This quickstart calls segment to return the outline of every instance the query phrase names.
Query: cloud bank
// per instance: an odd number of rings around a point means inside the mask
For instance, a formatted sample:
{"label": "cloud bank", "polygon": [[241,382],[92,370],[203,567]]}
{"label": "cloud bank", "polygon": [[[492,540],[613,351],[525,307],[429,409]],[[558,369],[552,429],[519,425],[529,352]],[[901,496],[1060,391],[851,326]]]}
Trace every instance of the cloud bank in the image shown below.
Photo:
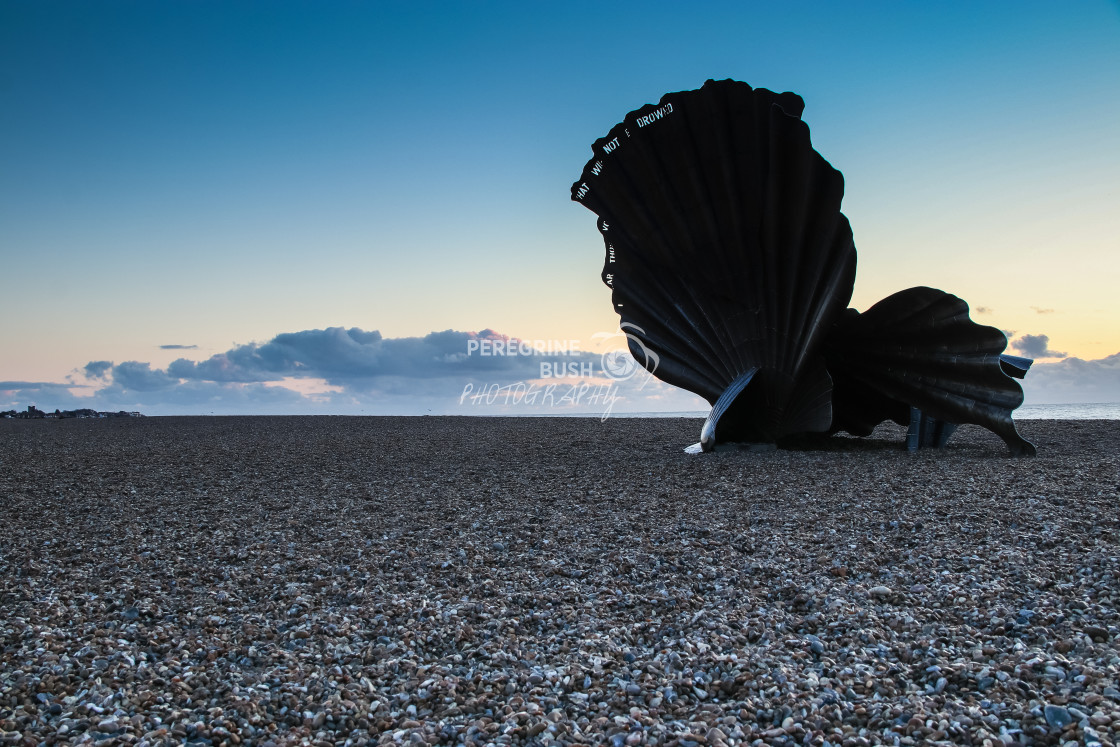
{"label": "cloud bank", "polygon": [[1028,403],[1037,404],[1064,403],[1095,403],[1120,402],[1120,352],[1101,359],[1091,360],[1069,357],[1061,361],[1036,363],[1021,383]]}
{"label": "cloud bank", "polygon": [[619,380],[605,374],[600,353],[580,349],[577,341],[519,341],[489,329],[478,332],[446,330],[419,337],[385,338],[377,331],[336,327],[279,334],[265,343],[242,344],[202,360],[176,359],[163,370],[141,361],[90,361],[74,372],[85,379],[80,383],[0,382],[0,409],[22,409],[31,403],[43,409],[138,410],[147,414],[565,414],[633,411],[681,411],[706,409],[706,403],[699,397],[664,384],[641,371]]}
{"label": "cloud bank", "polygon": [[[43,410],[89,408],[108,411],[137,410],[150,415],[197,414],[403,414],[519,415],[705,411],[708,405],[699,397],[656,380],[640,369],[630,377],[611,378],[603,364],[604,349],[587,350],[570,341],[519,341],[489,329],[478,332],[446,330],[419,337],[385,338],[377,331],[338,327],[283,333],[266,342],[244,344],[200,360],[181,358],[160,369],[147,362],[95,360],[77,368],[67,382],[0,381],[0,410],[21,409],[32,404]],[[1022,383],[1029,404],[1120,402],[1120,353],[1098,360],[1068,358],[1050,349],[1048,336],[1025,334],[1014,340],[1011,348],[1038,361]]]}

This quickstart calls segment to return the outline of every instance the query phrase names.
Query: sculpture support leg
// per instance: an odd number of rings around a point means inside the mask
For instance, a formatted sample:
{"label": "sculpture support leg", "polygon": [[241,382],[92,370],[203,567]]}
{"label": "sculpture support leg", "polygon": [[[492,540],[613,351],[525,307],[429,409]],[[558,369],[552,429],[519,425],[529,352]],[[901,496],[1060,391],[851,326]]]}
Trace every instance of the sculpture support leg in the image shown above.
{"label": "sculpture support leg", "polygon": [[916,451],[922,448],[943,448],[951,436],[958,428],[957,424],[935,418],[912,406],[910,410],[910,421],[907,434],[906,445],[908,451]]}
{"label": "sculpture support leg", "polygon": [[740,375],[727,387],[713,406],[702,428],[700,444],[703,451],[708,452],[714,450],[716,443],[716,430],[719,419],[727,410],[730,405],[743,391],[759,369],[755,367]]}

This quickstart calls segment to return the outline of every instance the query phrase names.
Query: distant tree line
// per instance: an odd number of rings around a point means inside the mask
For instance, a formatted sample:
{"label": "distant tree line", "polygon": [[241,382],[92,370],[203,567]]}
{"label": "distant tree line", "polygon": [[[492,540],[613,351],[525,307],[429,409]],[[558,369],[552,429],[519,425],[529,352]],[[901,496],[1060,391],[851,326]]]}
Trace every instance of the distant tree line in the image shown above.
{"label": "distant tree line", "polygon": [[25,411],[8,410],[0,412],[0,418],[11,419],[45,419],[94,418],[143,417],[141,413],[124,411],[112,412],[104,412],[86,408],[62,411],[57,409],[52,413],[41,411],[33,405],[29,405]]}

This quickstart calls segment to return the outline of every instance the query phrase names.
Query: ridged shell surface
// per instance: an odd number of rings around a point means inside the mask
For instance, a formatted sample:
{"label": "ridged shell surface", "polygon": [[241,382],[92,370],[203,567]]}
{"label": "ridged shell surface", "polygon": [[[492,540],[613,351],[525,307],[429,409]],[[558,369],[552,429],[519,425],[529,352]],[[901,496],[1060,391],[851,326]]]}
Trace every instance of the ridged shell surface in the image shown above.
{"label": "ridged shell surface", "polygon": [[804,102],[793,93],[776,93],[733,81],[708,81],[700,90],[673,93],[630,114],[592,147],[595,154],[572,189],[572,198],[596,213],[607,251],[602,275],[637,359],[661,379],[697,393],[714,405],[735,381],[740,390],[729,408],[749,408],[750,416],[729,418],[720,440],[772,441],[790,433],[829,430],[832,424],[831,381],[823,357],[825,338],[846,309],[854,283],[856,254],[848,221],[840,212],[844,178],[812,148],[808,127],[800,118]]}
{"label": "ridged shell surface", "polygon": [[916,287],[893,294],[861,314],[849,310],[829,339],[826,364],[834,380],[834,430],[845,430],[857,435],[868,435],[876,424],[887,419],[905,423],[911,406],[919,408],[924,414],[953,424],[981,424],[1001,437],[1015,455],[1034,455],[1036,449],[1017,433],[1010,413],[1024,401],[1021,386],[1002,369],[1001,356],[1008,342],[1002,331],[970,321],[967,304],[956,296],[934,288]]}

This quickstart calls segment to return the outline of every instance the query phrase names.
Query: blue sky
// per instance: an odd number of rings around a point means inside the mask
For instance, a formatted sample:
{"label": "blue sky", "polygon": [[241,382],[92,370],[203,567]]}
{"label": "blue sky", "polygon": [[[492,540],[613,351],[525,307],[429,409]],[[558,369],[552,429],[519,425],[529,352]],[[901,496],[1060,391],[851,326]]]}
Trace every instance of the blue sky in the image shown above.
{"label": "blue sky", "polygon": [[[1001,328],[1041,361],[1026,382],[1028,402],[1120,400],[1120,227],[1116,174],[1120,173],[1120,7],[1116,2],[862,3],[603,3],[0,2],[0,407],[132,406],[150,412],[460,412],[464,386],[521,382],[532,370],[465,369],[411,388],[369,361],[421,349],[432,332],[484,333],[534,340],[577,340],[597,355],[618,326],[599,273],[603,251],[592,214],[567,199],[594,142],[628,112],[671,92],[726,77],[802,95],[815,147],[846,176],[845,205],[860,256],[853,305],[862,309],[894,291],[917,284],[941,287],[970,301],[975,319]],[[361,377],[340,375],[342,362],[310,357],[295,370],[270,370],[249,381],[173,377],[195,365],[300,334],[294,341],[329,340]],[[629,393],[631,409],[699,409],[697,399],[653,383]]]}

